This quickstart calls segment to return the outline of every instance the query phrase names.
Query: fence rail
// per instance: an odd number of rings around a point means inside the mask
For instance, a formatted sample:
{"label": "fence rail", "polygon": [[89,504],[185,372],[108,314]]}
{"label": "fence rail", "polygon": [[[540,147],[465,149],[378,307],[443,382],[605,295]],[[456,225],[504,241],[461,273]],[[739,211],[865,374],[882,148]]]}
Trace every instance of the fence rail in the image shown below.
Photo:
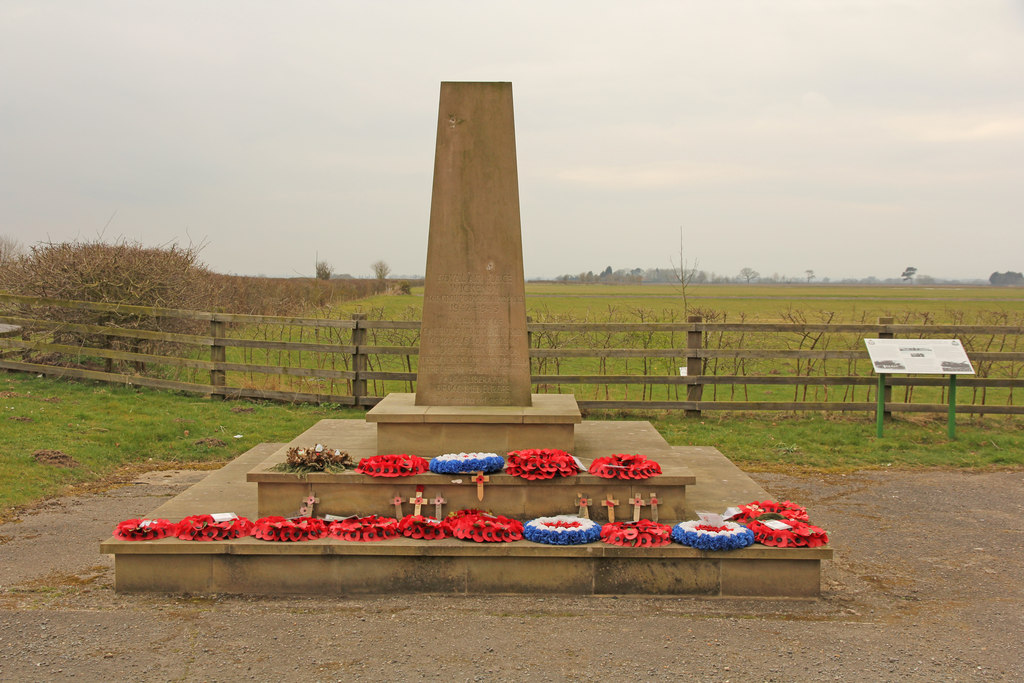
{"label": "fence rail", "polygon": [[[693,316],[685,322],[528,323],[534,391],[575,392],[584,410],[615,409],[683,410],[690,416],[712,411],[876,411],[877,382],[861,340],[866,337],[889,338],[958,337],[978,370],[976,377],[959,377],[958,412],[980,414],[1024,414],[1024,325],[895,325],[890,317],[873,324],[707,322]],[[257,398],[370,407],[390,391],[414,391],[419,321],[315,318],[245,315],[63,300],[0,294],[0,323],[20,328],[20,334],[0,336],[0,368],[198,393],[229,398]],[[947,412],[945,377],[889,376],[885,386],[885,412]]]}

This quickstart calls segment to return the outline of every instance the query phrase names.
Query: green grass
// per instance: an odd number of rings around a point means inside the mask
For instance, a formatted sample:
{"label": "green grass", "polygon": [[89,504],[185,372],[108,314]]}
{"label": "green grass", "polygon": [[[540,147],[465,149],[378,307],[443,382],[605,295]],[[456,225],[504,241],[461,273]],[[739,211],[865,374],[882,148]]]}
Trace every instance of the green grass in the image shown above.
{"label": "green grass", "polygon": [[[688,288],[689,307],[716,314],[731,322],[749,321],[768,322],[789,321],[795,313],[812,323],[828,319],[837,323],[875,323],[878,317],[895,317],[897,322],[916,323],[932,322],[941,323],[1018,324],[1024,313],[1024,300],[1019,289],[984,286],[942,286],[748,285],[698,285]],[[526,283],[528,314],[539,320],[565,317],[570,319],[599,321],[618,316],[644,315],[653,320],[686,320],[679,288],[668,285],[573,285],[546,283]],[[380,295],[342,304],[333,311],[337,317],[347,317],[356,312],[386,319],[420,319],[423,287],[415,287],[412,296]],[[1018,322],[1001,322],[1000,317],[1016,318]]]}
{"label": "green grass", "polygon": [[[101,480],[125,465],[159,469],[171,463],[223,463],[261,442],[289,441],[322,418],[362,417],[364,412],[327,405],[319,406],[224,401],[174,393],[105,384],[44,379],[24,374],[0,375],[0,518],[13,507],[61,493],[71,486]],[[37,462],[32,454],[40,450],[58,450],[77,460],[79,467],[65,468]],[[196,445],[203,438],[219,439],[225,446]]]}
{"label": "green grass", "polygon": [[795,416],[744,416],[703,415],[699,420],[673,414],[653,417],[652,423],[672,445],[713,445],[742,468],[756,470],[790,468],[824,471],[847,471],[866,468],[907,467],[995,468],[1024,466],[1024,419],[1014,416],[958,417],[955,440],[948,439],[946,417],[898,416],[884,426],[884,436],[877,439],[874,415],[842,416],[814,414]]}
{"label": "green grass", "polygon": [[[182,394],[83,382],[44,379],[24,374],[7,374],[0,377],[0,520],[14,507],[66,492],[79,485],[102,481],[122,468],[157,469],[177,464],[223,463],[261,442],[287,442],[322,418],[363,419],[363,411],[338,407],[210,400]],[[935,467],[980,468],[1024,466],[1024,420],[1017,418],[960,418],[955,442],[947,439],[945,420],[901,416],[886,427],[884,438],[877,439],[872,416],[728,416],[708,414],[699,419],[688,419],[679,414],[662,412],[650,415],[627,415],[624,419],[649,419],[671,444],[715,446],[740,466],[749,469],[805,469],[835,471],[883,467]],[[81,465],[67,469],[37,462],[32,454],[43,449],[58,450],[74,458]],[[196,445],[203,438],[218,438],[225,446]],[[617,416],[595,415],[591,419],[613,419]],[[345,450],[346,444],[327,444]]]}

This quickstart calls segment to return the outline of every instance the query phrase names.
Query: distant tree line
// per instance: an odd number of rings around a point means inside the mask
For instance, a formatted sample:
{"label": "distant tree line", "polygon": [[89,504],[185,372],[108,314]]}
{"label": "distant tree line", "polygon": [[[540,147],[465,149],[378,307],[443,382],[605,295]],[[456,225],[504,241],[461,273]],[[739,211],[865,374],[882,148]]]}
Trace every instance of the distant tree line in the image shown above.
{"label": "distant tree line", "polygon": [[989,280],[990,284],[996,286],[1024,286],[1024,276],[1021,272],[1007,271],[1002,273],[998,272],[994,272],[990,275]]}
{"label": "distant tree line", "polygon": [[[906,267],[898,277],[882,278],[874,276],[835,279],[827,277],[818,277],[813,269],[806,269],[801,277],[776,273],[765,275],[750,267],[745,267],[735,275],[727,275],[705,270],[694,270],[687,284],[725,284],[734,283],[753,284],[808,284],[877,285],[917,284],[922,285],[951,284],[984,284],[985,280],[979,278],[951,279],[938,278],[925,274],[920,274],[916,267]],[[609,266],[599,272],[589,271],[576,274],[565,274],[557,276],[554,281],[572,284],[578,283],[619,284],[624,283],[679,284],[679,270],[671,268],[648,268],[616,269]],[[993,273],[988,282],[994,285],[1009,286],[1024,286],[1019,274],[1009,271],[1005,273]]]}

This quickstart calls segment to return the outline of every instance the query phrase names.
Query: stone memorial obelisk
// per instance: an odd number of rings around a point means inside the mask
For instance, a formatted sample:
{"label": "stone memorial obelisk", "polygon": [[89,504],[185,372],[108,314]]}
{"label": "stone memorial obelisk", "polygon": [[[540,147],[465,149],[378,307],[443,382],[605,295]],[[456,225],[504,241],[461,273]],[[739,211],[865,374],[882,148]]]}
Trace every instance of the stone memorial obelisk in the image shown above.
{"label": "stone memorial obelisk", "polygon": [[511,83],[446,82],[441,85],[426,266],[425,288],[415,405],[484,406],[531,406],[530,380],[518,182]]}
{"label": "stone memorial obelisk", "polygon": [[367,422],[376,423],[377,452],[433,456],[449,452],[507,452],[514,449],[553,448],[573,451],[575,425],[582,420],[578,405],[572,394],[531,394],[512,92],[511,83],[446,82],[441,84],[416,393],[389,393],[367,415]]}

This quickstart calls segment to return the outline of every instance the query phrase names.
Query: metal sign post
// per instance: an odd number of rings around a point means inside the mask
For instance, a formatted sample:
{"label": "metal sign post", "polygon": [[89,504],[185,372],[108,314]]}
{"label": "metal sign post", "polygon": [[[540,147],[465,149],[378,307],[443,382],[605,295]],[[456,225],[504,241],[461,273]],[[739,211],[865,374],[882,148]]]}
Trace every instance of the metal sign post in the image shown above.
{"label": "metal sign post", "polygon": [[974,369],[959,340],[897,339],[864,339],[874,369],[878,376],[876,419],[876,433],[880,439],[883,435],[885,402],[884,393],[886,376],[891,373],[914,374],[949,374],[948,434],[950,439],[955,439],[956,385],[956,376],[960,374],[974,374]]}

